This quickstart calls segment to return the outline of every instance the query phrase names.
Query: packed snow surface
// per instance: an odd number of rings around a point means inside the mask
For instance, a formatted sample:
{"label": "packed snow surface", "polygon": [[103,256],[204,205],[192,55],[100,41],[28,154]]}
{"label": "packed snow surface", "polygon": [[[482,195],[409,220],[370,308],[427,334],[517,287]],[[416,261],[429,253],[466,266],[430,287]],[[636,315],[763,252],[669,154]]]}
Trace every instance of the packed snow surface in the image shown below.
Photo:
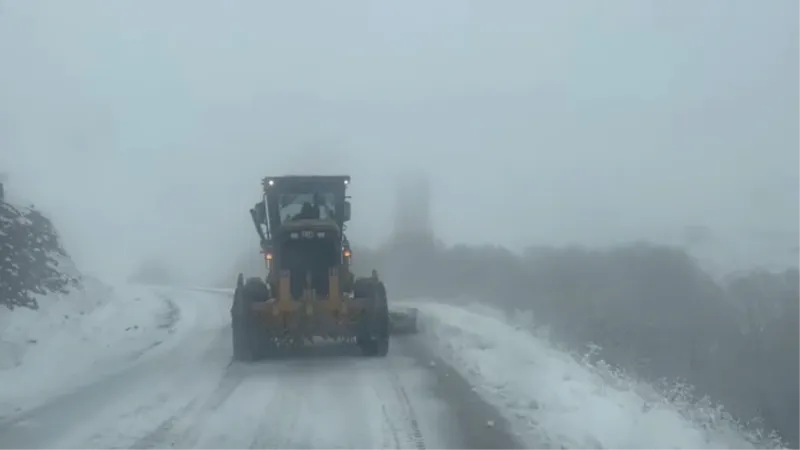
{"label": "packed snow surface", "polygon": [[146,288],[123,285],[113,289],[89,277],[84,277],[82,289],[76,289],[68,294],[51,294],[39,297],[39,310],[0,308],[0,416],[6,415],[28,409],[51,398],[125,368],[141,356],[157,348],[176,332],[176,327],[182,312],[166,297]]}
{"label": "packed snow surface", "polygon": [[718,408],[702,407],[692,403],[666,399],[645,383],[635,382],[616,373],[607,366],[589,363],[554,347],[546,338],[539,338],[531,332],[530,322],[515,324],[498,311],[477,304],[463,307],[439,303],[414,301],[403,304],[420,308],[421,329],[437,352],[467,379],[484,398],[502,411],[529,445],[541,446],[543,442],[562,448],[764,448],[765,442],[751,443],[757,437],[744,431]]}
{"label": "packed snow surface", "polygon": [[[230,405],[249,405],[246,399],[262,391],[266,397],[252,407],[260,411],[285,389],[287,380],[298,378],[295,391],[315,394],[307,400],[307,414],[329,401],[340,402],[343,397],[329,398],[315,388],[316,362],[300,362],[289,368],[276,389],[258,386],[238,392],[239,383],[276,383],[264,373],[253,379],[226,369],[229,358],[227,315],[230,297],[217,295],[231,290],[197,289],[216,295],[194,296],[162,288],[119,286],[113,289],[87,278],[82,289],[71,294],[42,297],[40,311],[2,311],[0,318],[0,416],[13,415],[115,373],[129,373],[115,382],[142,381],[129,384],[132,406],[136,398],[152,400],[148,414],[123,402],[115,402],[97,413],[111,418],[106,435],[97,430],[99,422],[68,430],[65,441],[91,442],[105,446],[120,441],[119,424],[124,423],[131,442],[162,421],[169,424],[169,433],[186,434],[198,418],[180,408],[199,408],[197,413],[226,420],[223,429],[230,429],[229,414],[243,418],[241,410],[215,411],[223,405],[198,406],[192,400],[198,392],[216,392],[218,383],[225,397],[240,395],[244,397]],[[592,364],[554,347],[548,340],[531,332],[530,321],[511,320],[495,310],[481,305],[457,306],[427,301],[402,303],[419,308],[423,341],[466,378],[478,393],[502,412],[522,439],[531,447],[581,448],[764,448],[766,440],[757,443],[720,410],[679,400],[667,400],[647,384],[631,380],[600,364]],[[374,376],[354,369],[325,382],[347,387],[349,379]],[[379,381],[358,380],[374,388]],[[171,367],[177,378],[164,378]],[[197,429],[190,440],[204,438]],[[157,442],[174,437],[153,435]],[[378,363],[360,360],[358,367]],[[187,387],[178,395],[175,385]],[[303,432],[289,436],[300,440]],[[209,437],[206,442],[220,444]]]}
{"label": "packed snow surface", "polygon": [[[454,422],[450,404],[436,393],[437,378],[399,341],[388,358],[364,358],[355,346],[318,345],[295,357],[249,363],[231,362],[230,295],[158,288],[156,294],[172,299],[182,314],[174,335],[156,348],[126,364],[125,368],[47,402],[29,413],[0,422],[0,448],[461,448],[464,444],[461,422]],[[150,313],[159,312],[154,300]],[[119,337],[111,332],[98,337]],[[493,418],[487,411],[480,414]],[[95,355],[108,355],[100,350]]]}

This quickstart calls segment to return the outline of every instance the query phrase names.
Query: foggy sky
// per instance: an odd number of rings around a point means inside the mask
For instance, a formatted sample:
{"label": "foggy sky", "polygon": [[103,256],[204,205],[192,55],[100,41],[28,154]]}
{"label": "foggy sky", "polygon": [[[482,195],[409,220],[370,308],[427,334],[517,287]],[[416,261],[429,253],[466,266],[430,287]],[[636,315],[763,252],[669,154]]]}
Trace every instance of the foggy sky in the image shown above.
{"label": "foggy sky", "polygon": [[143,256],[161,254],[203,276],[212,276],[256,239],[246,210],[259,198],[260,178],[269,174],[327,172],[352,174],[353,216],[349,239],[369,246],[379,243],[391,229],[394,176],[421,170],[431,175],[436,233],[448,242],[491,242],[514,247],[543,242],[595,242],[646,235],[689,224],[796,232],[798,217],[798,5],[792,0],[444,1],[114,1],[0,0],[0,171],[10,172],[9,183],[52,213],[69,249],[86,270],[113,277],[124,273]]}

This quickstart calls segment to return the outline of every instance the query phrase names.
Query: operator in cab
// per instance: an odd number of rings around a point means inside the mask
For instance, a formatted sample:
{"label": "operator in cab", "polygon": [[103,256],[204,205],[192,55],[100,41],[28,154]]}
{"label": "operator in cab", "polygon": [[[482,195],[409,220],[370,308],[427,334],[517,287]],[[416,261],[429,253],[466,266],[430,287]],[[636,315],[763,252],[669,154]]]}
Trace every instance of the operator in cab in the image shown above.
{"label": "operator in cab", "polygon": [[294,220],[312,220],[320,218],[319,212],[319,208],[312,206],[312,204],[306,201],[302,204],[301,210],[294,218]]}

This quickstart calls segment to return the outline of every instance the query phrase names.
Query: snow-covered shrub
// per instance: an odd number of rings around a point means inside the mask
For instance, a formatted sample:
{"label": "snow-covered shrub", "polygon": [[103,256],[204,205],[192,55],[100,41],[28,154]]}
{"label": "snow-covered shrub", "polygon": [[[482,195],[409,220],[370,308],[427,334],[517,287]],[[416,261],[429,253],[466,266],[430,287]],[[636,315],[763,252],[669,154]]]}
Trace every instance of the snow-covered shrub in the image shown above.
{"label": "snow-covered shrub", "polygon": [[21,207],[5,201],[0,201],[0,305],[10,309],[20,307],[34,309],[38,309],[37,295],[44,295],[55,292],[68,293],[71,287],[80,287],[80,276],[59,270],[59,263],[68,256],[51,221],[34,207]]}

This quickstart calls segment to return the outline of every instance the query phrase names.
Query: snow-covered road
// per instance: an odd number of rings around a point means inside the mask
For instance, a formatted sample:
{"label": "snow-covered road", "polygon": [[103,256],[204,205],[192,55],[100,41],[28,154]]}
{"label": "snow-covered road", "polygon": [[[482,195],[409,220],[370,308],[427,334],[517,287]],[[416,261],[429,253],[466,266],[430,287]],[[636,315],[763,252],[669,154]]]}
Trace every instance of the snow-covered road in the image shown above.
{"label": "snow-covered road", "polygon": [[10,312],[4,309],[0,313],[0,419],[16,412],[29,409],[71,390],[137,363],[140,357],[166,350],[172,343],[178,343],[183,331],[192,331],[195,327],[194,308],[180,309],[168,295],[147,288],[123,285],[113,289],[95,280],[85,279],[83,288],[68,294],[54,294],[40,297],[41,310],[16,309]]}
{"label": "snow-covered road", "polygon": [[382,359],[365,359],[349,346],[323,345],[310,348],[297,358],[248,364],[231,363],[229,298],[219,293],[160,290],[190,319],[186,324],[177,323],[173,340],[150,350],[122,371],[103,377],[0,423],[0,447],[7,448],[442,448],[514,448],[520,445],[507,431],[498,413],[480,400],[458,373],[437,362],[415,338],[395,339],[389,357]]}
{"label": "snow-covered road", "polygon": [[[18,367],[0,372],[0,404],[17,405],[15,413],[0,419],[0,448],[571,448],[764,448],[770,442],[755,440],[719,409],[665,398],[645,383],[628,380],[610,369],[574,357],[533,334],[527,326],[483,305],[450,305],[432,301],[405,303],[420,308],[420,335],[393,338],[388,358],[363,358],[354,346],[323,344],[307,348],[297,357],[254,363],[231,363],[230,291],[214,289],[139,288],[135,302],[98,307],[81,323],[91,329],[75,335],[77,324],[28,351]],[[37,394],[37,386],[47,387]]]}

